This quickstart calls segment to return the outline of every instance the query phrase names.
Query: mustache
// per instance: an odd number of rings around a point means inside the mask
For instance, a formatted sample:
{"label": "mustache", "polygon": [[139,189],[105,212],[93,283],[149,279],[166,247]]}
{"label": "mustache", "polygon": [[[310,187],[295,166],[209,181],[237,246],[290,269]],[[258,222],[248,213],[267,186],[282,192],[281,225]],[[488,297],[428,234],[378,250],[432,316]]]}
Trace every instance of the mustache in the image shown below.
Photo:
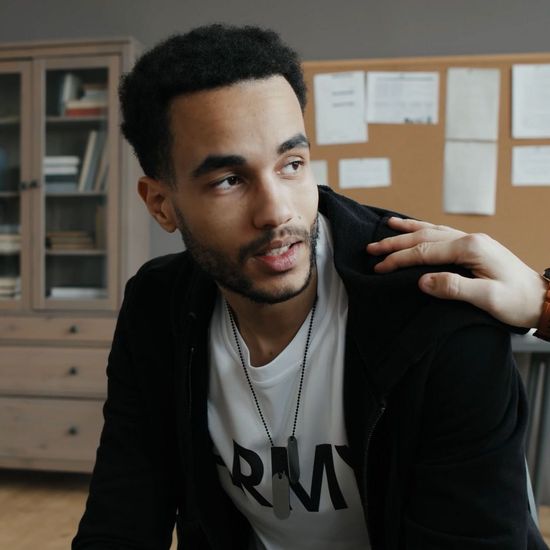
{"label": "mustache", "polygon": [[264,248],[272,241],[277,239],[281,239],[285,237],[295,237],[299,240],[309,242],[311,239],[311,235],[310,231],[301,227],[289,226],[279,230],[272,229],[266,230],[261,236],[244,246],[239,251],[238,258],[240,263],[243,263],[248,256],[253,256],[259,252]]}

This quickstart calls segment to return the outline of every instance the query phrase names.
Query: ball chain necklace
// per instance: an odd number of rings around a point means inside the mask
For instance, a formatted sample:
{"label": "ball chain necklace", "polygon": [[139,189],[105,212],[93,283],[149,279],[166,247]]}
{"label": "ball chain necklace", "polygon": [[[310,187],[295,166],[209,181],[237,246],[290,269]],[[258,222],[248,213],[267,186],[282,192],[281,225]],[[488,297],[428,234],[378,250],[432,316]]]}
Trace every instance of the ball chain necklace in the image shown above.
{"label": "ball chain necklace", "polygon": [[272,494],[273,510],[276,517],[280,519],[287,519],[290,514],[290,484],[299,482],[300,471],[297,440],[295,435],[303,385],[308,352],[317,302],[316,296],[312,307],[301,369],[296,406],[293,422],[292,432],[287,441],[287,447],[277,447],[274,443],[261,408],[244,360],[237,333],[236,325],[233,314],[226,301],[226,305],[234,338],[244,373],[259,415],[271,446],[272,476]]}

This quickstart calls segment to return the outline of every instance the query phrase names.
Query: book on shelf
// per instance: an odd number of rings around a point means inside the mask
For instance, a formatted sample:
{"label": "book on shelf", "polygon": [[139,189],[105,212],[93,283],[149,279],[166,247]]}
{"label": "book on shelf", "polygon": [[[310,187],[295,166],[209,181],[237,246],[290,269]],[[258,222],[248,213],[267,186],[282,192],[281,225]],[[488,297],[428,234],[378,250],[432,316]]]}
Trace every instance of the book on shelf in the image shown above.
{"label": "book on shelf", "polygon": [[82,99],[95,100],[100,100],[107,103],[108,97],[108,91],[107,84],[104,82],[96,83],[84,83],[82,87],[83,91]]}
{"label": "book on shelf", "polygon": [[78,156],[64,155],[57,155],[55,156],[48,156],[44,157],[44,165],[48,166],[71,165],[76,165],[80,164],[80,159]]}
{"label": "book on shelf", "polygon": [[96,180],[106,145],[106,139],[107,135],[105,131],[96,131],[94,130],[90,132],[90,137],[87,144],[82,170],[80,175],[79,186],[79,191],[92,191],[96,190]]}
{"label": "book on shelf", "polygon": [[8,125],[17,124],[21,121],[20,116],[16,115],[11,115],[13,116],[0,116],[0,125]]}
{"label": "book on shelf", "polygon": [[61,287],[51,287],[49,293],[49,298],[56,299],[92,299],[105,298],[107,294],[106,289],[98,287],[77,287],[63,286]]}
{"label": "book on shelf", "polygon": [[21,247],[20,243],[0,243],[0,254],[12,253],[16,253],[21,251]]}
{"label": "book on shelf", "polygon": [[89,231],[51,231],[46,233],[46,247],[50,250],[91,250],[95,249],[93,233]]}
{"label": "book on shelf", "polygon": [[69,100],[65,102],[65,116],[101,116],[107,114],[108,102],[108,93],[106,84],[100,83],[88,83],[82,85],[83,93],[81,97]]}
{"label": "book on shelf", "polygon": [[0,234],[0,253],[8,253],[19,252],[21,248],[21,236],[18,234]]}
{"label": "book on shelf", "polygon": [[107,144],[107,138],[105,137],[99,160],[94,182],[93,185],[93,190],[99,192],[105,190],[107,185],[107,179],[109,159],[109,152]]}
{"label": "book on shelf", "polygon": [[70,175],[78,175],[78,165],[44,165],[43,170],[45,176]]}
{"label": "book on shelf", "polygon": [[71,117],[101,117],[107,114],[107,106],[85,106],[83,107],[74,107],[66,109],[66,116]]}
{"label": "book on shelf", "polygon": [[95,246],[93,242],[87,242],[85,243],[52,243],[48,248],[49,250],[54,251],[80,251],[95,250]]}
{"label": "book on shelf", "polygon": [[64,181],[71,182],[75,180],[79,170],[80,158],[77,156],[46,156],[43,161],[43,172],[46,179],[46,183],[52,183],[51,178],[55,176],[55,181]]}
{"label": "book on shelf", "polygon": [[0,289],[0,299],[5,299],[12,298],[10,299],[18,298],[20,295],[20,290],[6,290]]}
{"label": "book on shelf", "polygon": [[9,277],[0,277],[0,298],[14,298],[18,296],[21,292],[20,283],[20,277]]}
{"label": "book on shelf", "polygon": [[8,288],[15,287],[19,284],[20,278],[21,277],[15,276],[2,276],[4,277],[0,277],[0,287],[3,288]]}
{"label": "book on shelf", "polygon": [[76,180],[62,181],[49,181],[47,178],[45,186],[47,194],[73,193],[78,190],[78,183]]}
{"label": "book on shelf", "polygon": [[91,130],[88,135],[88,137],[84,154],[82,164],[78,185],[78,190],[83,192],[89,174],[94,150],[97,139],[98,134],[98,130]]}
{"label": "book on shelf", "polygon": [[7,234],[12,235],[14,234],[19,235],[20,231],[20,225],[18,224],[0,224],[0,235],[4,235]]}
{"label": "book on shelf", "polygon": [[68,72],[63,75],[61,82],[59,98],[59,106],[58,115],[65,115],[65,106],[68,101],[77,99],[80,94],[82,81],[75,73]]}

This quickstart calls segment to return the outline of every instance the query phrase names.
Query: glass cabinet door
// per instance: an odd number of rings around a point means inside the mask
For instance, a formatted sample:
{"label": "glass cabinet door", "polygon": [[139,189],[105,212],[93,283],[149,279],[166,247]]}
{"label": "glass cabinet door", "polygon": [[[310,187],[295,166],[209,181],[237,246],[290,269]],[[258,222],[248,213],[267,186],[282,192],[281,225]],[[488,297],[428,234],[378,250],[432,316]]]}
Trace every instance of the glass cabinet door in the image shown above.
{"label": "glass cabinet door", "polygon": [[28,74],[23,68],[19,69],[11,64],[0,65],[0,309],[19,307],[22,299],[22,273],[24,269],[24,249],[23,236],[24,210],[23,205],[25,198],[23,191],[25,187],[23,166],[26,155],[23,149],[24,118],[26,109],[23,104],[23,86]]}
{"label": "glass cabinet door", "polygon": [[113,163],[117,129],[116,83],[113,79],[109,60],[95,58],[60,64],[49,60],[44,68],[44,128],[40,162],[41,176],[40,210],[42,214],[40,232],[42,241],[40,262],[43,270],[39,289],[43,307],[77,307],[84,304],[89,308],[95,302],[98,307],[108,299],[116,277],[114,258],[116,242],[109,239],[109,220],[115,198],[108,185],[115,169]]}

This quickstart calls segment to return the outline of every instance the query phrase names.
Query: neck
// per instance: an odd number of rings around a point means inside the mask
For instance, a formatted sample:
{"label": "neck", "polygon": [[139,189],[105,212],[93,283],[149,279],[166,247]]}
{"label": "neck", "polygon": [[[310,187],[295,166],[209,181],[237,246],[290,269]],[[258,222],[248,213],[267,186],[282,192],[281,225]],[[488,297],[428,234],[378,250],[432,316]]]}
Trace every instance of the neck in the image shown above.
{"label": "neck", "polygon": [[276,304],[260,304],[225,289],[220,289],[224,297],[230,306],[241,335],[247,346],[250,354],[251,366],[262,366],[273,360],[292,340],[307,317],[315,301],[317,290],[317,273],[314,269],[307,287],[298,295],[284,302]]}

